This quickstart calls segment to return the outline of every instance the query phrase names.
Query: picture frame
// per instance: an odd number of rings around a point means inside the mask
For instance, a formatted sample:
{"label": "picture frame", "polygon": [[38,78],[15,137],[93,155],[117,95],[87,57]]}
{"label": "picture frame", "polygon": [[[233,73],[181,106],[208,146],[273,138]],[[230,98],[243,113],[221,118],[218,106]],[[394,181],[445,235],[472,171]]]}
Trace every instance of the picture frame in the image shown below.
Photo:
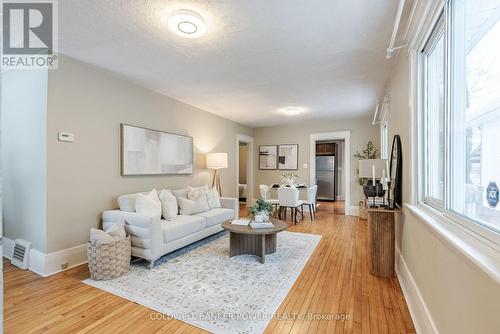
{"label": "picture frame", "polygon": [[193,138],[190,136],[183,135],[121,123],[120,126],[120,172],[122,176],[144,176],[167,175],[189,175],[193,174],[194,165],[193,162]]}
{"label": "picture frame", "polygon": [[282,144],[278,146],[278,170],[298,170],[298,152],[299,144]]}
{"label": "picture frame", "polygon": [[259,170],[276,170],[277,168],[277,155],[278,149],[277,145],[263,145],[259,146]]}

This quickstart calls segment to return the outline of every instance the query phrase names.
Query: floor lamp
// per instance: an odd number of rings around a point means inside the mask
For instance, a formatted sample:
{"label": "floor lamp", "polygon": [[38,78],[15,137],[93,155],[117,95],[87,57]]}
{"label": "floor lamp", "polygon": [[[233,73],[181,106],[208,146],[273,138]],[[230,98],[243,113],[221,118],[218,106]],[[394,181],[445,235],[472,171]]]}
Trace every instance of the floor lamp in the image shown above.
{"label": "floor lamp", "polygon": [[227,153],[210,153],[206,155],[207,165],[207,169],[213,169],[214,173],[212,181],[212,188],[215,187],[219,194],[219,196],[222,196],[220,180],[219,170],[224,168],[228,168],[228,162]]}

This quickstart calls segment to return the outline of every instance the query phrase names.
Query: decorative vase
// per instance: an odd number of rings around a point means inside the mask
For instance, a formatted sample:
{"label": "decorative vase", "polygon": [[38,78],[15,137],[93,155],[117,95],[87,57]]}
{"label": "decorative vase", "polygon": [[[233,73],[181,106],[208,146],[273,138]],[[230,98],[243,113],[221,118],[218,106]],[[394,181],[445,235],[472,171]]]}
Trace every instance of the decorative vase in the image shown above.
{"label": "decorative vase", "polygon": [[266,211],[259,211],[257,215],[261,216],[263,218],[263,222],[265,222],[269,221],[269,213]]}

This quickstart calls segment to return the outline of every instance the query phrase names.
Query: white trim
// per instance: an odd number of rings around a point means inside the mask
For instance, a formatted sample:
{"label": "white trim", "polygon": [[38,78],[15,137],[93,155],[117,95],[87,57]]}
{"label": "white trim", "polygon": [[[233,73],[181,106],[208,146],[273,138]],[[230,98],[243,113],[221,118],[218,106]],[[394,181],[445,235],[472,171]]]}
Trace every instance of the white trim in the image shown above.
{"label": "white trim", "polygon": [[426,227],[437,237],[444,241],[443,244],[453,251],[459,256],[468,260],[474,265],[478,267],[499,284],[500,284],[500,252],[486,239],[481,238],[479,235],[474,236],[462,226],[451,220],[438,211],[426,206],[422,204],[414,205],[405,204],[405,207],[410,214],[423,222]]}
{"label": "white trim", "polygon": [[[86,243],[81,245],[46,254],[38,250],[32,248],[30,251],[29,270],[43,277],[46,277],[63,271],[61,264],[68,263],[68,267],[63,270],[69,269],[87,262],[87,255],[86,253],[87,247]],[[4,237],[3,256],[10,260],[14,245],[14,241],[8,238]]]}
{"label": "white trim", "polygon": [[439,333],[428,309],[415,281],[398,247],[396,245],[396,258],[395,260],[396,274],[413,322],[416,332],[419,333],[438,334]]}
{"label": "white trim", "polygon": [[[254,158],[253,156],[254,144],[253,145],[254,138],[250,136],[241,134],[236,134],[236,171],[237,175],[236,190],[236,196],[238,199],[239,191],[239,143],[241,142],[247,144],[247,197],[246,206],[249,207],[253,205],[253,195],[254,186],[253,182],[254,176],[253,162]],[[247,199],[252,199],[251,202]]]}
{"label": "white trim", "polygon": [[345,195],[344,193],[345,201],[345,215],[357,215],[356,212],[350,204],[351,184],[351,144],[350,139],[351,133],[350,129],[345,131],[338,131],[318,133],[314,133],[310,134],[310,165],[309,163],[310,171],[310,178],[309,182],[311,186],[316,184],[315,179],[315,149],[316,141],[321,140],[344,140],[345,144],[344,153],[344,173]]}
{"label": "white trim", "polygon": [[[349,205],[345,205],[345,209],[346,215],[355,216],[359,216],[359,205],[357,206]],[[349,214],[346,213],[349,212]]]}

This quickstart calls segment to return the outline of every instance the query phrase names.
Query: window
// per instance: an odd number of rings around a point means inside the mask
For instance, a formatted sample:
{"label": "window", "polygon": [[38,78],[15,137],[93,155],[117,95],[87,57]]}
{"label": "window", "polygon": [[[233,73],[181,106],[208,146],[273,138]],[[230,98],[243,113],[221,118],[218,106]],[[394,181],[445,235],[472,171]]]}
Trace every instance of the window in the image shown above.
{"label": "window", "polygon": [[425,131],[424,136],[424,160],[425,170],[424,177],[426,185],[425,190],[425,196],[426,202],[432,205],[441,207],[444,199],[444,163],[445,159],[444,146],[444,140],[445,136],[444,129],[445,102],[444,98],[445,58],[445,52],[444,29],[443,18],[441,18],[436,26],[433,30],[422,52],[424,68],[424,127]]}
{"label": "window", "polygon": [[491,240],[499,240],[500,228],[500,204],[499,199],[500,175],[500,90],[500,0],[447,0],[445,9],[446,15],[442,14],[429,34],[419,53],[419,87],[421,99],[421,127],[420,138],[422,166],[419,175],[423,175],[421,201],[439,210],[446,216],[483,235],[494,236]]}
{"label": "window", "polygon": [[386,113],[380,125],[381,137],[381,158],[384,159],[389,159],[388,154],[389,149],[388,134],[388,126],[387,113]]}
{"label": "window", "polygon": [[450,176],[450,199],[449,206],[452,211],[494,230],[500,231],[500,203],[498,203],[498,190],[500,186],[500,147],[499,143],[500,121],[500,0],[454,0],[450,9],[451,19],[449,24],[451,35],[450,69],[451,73],[450,88],[450,159],[451,163]]}

